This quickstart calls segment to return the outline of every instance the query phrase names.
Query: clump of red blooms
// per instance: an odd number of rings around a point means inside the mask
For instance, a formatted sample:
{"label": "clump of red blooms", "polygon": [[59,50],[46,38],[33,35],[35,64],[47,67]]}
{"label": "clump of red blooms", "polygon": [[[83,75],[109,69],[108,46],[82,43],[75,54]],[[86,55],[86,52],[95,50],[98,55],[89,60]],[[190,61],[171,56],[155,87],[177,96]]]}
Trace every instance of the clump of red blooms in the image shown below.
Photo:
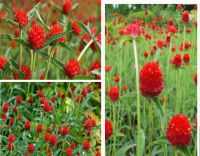
{"label": "clump of red blooms", "polygon": [[191,127],[189,119],[184,115],[182,114],[178,114],[174,116],[169,120],[167,131],[166,129],[166,136],[169,142],[174,146],[185,146],[189,144],[190,144],[192,136],[192,127]]}
{"label": "clump of red blooms", "polygon": [[70,0],[66,0],[63,4],[63,10],[64,14],[68,15],[71,10],[72,10],[72,2],[71,4]]}
{"label": "clump of red blooms", "polygon": [[0,56],[0,68],[2,71],[5,67],[7,63],[7,58],[4,56]]}
{"label": "clump of red blooms", "polygon": [[75,59],[70,59],[65,65],[65,70],[66,74],[69,78],[73,78],[78,75],[80,74],[80,67],[79,62]]}
{"label": "clump of red blooms", "polygon": [[149,62],[145,64],[140,71],[139,82],[140,80],[140,90],[143,96],[147,97],[151,97],[158,96],[162,91],[164,87],[163,78],[162,72],[159,66],[158,62]]}
{"label": "clump of red blooms", "polygon": [[45,41],[45,34],[44,27],[40,25],[36,24],[35,23],[29,31],[28,34],[28,41],[34,49],[38,49],[40,48],[44,45]]}
{"label": "clump of red blooms", "polygon": [[[52,36],[55,35],[62,33],[63,33],[63,29],[61,25],[57,22],[56,22],[52,24],[50,28],[50,32],[48,33],[46,37],[47,39]],[[57,42],[63,42],[65,39],[64,35],[63,37],[62,37],[58,39],[57,38]]]}
{"label": "clump of red blooms", "polygon": [[[100,70],[101,68],[101,62],[100,61],[96,61],[92,63],[90,67],[90,72],[94,71],[95,70]],[[100,75],[95,74],[95,79],[100,79]]]}
{"label": "clump of red blooms", "polygon": [[81,28],[76,22],[72,22],[71,24],[73,32],[75,35],[79,35],[81,32]]}
{"label": "clump of red blooms", "polygon": [[28,22],[28,17],[25,11],[21,9],[18,9],[20,10],[16,10],[14,13],[14,16],[15,20],[19,25],[22,29],[23,28],[27,26]]}
{"label": "clump of red blooms", "polygon": [[182,20],[183,22],[188,23],[189,21],[189,12],[188,11],[184,11],[182,15]]}
{"label": "clump of red blooms", "polygon": [[111,124],[110,120],[106,119],[105,122],[105,137],[106,139],[110,138],[113,132],[112,123]]}
{"label": "clump of red blooms", "polygon": [[82,145],[83,149],[87,151],[88,149],[89,151],[90,146],[90,142],[87,140],[85,140]]}
{"label": "clump of red blooms", "polygon": [[117,101],[119,98],[119,94],[120,96],[118,87],[114,86],[111,86],[108,92],[108,94],[109,98],[113,101]]}
{"label": "clump of red blooms", "polygon": [[33,144],[29,144],[27,148],[27,149],[29,153],[33,153],[35,149]]}
{"label": "clump of red blooms", "polygon": [[134,21],[125,28],[127,29],[125,29],[123,34],[128,35],[139,36],[144,32],[142,28],[143,27],[142,22],[141,20],[132,20]]}
{"label": "clump of red blooms", "polygon": [[186,53],[183,55],[183,58],[181,54],[177,53],[174,57],[170,62],[177,67],[181,67],[181,66],[190,62],[190,54]]}

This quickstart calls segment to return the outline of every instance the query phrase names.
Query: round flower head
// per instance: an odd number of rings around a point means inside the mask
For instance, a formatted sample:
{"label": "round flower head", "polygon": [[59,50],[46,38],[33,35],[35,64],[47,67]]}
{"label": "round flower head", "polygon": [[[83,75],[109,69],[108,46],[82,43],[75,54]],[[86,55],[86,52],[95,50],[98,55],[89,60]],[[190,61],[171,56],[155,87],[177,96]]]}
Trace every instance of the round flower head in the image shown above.
{"label": "round flower head", "polygon": [[14,134],[10,134],[9,137],[8,137],[10,142],[14,142],[16,138]]}
{"label": "round flower head", "polygon": [[105,121],[105,137],[106,139],[110,138],[110,137],[112,134],[112,124],[107,118]]}
{"label": "round flower head", "polygon": [[[49,34],[47,34],[46,38],[48,38],[52,36],[53,35],[60,34],[58,33],[63,33],[63,29],[60,24],[56,22],[57,23],[55,23],[51,26]],[[56,41],[58,42],[62,42],[66,39],[65,38],[64,36],[60,38]]]}
{"label": "round flower head", "polygon": [[66,155],[67,156],[72,156],[73,150],[71,147],[67,147],[65,151]]}
{"label": "round flower head", "polygon": [[29,144],[27,148],[27,150],[31,153],[33,153],[35,149],[34,150],[34,145],[33,144]]}
{"label": "round flower head", "polygon": [[57,136],[55,135],[50,135],[49,137],[49,141],[52,145],[56,145],[57,143]]}
{"label": "round flower head", "polygon": [[2,71],[5,67],[7,63],[7,61],[6,57],[2,56],[0,56],[0,68]]}
{"label": "round flower head", "polygon": [[72,77],[76,76],[80,74],[80,67],[79,63],[76,59],[72,59],[68,61],[65,65],[65,69],[66,75],[70,78],[74,78]]}
{"label": "round flower head", "polygon": [[190,59],[190,56],[187,52],[185,55],[184,53],[183,59],[184,63],[189,63]]}
{"label": "round flower head", "polygon": [[184,115],[183,114],[179,114],[174,116],[169,120],[167,131],[166,129],[166,136],[169,142],[174,146],[184,146],[188,145],[191,141],[191,127],[189,119]]}
{"label": "round flower head", "polygon": [[126,27],[125,32],[124,34],[127,35],[139,36],[143,33],[142,26],[142,22],[137,20],[134,20],[133,22]]}
{"label": "round flower head", "polygon": [[71,25],[73,32],[75,35],[79,35],[81,32],[81,28],[77,23],[73,22],[72,21]]}
{"label": "round flower head", "polygon": [[139,79],[140,83],[140,90],[143,96],[148,97],[152,97],[157,96],[162,92],[163,88],[163,80],[162,71],[161,71],[158,63],[156,62],[149,62],[144,65],[140,71],[140,75]]}
{"label": "round flower head", "polygon": [[30,121],[26,121],[24,125],[24,129],[27,130],[29,130],[31,127],[31,122]]}
{"label": "round flower head", "polygon": [[8,112],[9,108],[9,104],[8,103],[4,103],[3,108],[3,112],[6,113]]}
{"label": "round flower head", "polygon": [[176,67],[180,67],[182,64],[182,58],[181,54],[179,54],[177,53],[174,57],[171,63],[175,65]]}
{"label": "round flower head", "polygon": [[30,67],[26,65],[22,65],[20,68],[20,70],[24,75],[24,79],[29,80],[31,79],[31,71]]}
{"label": "round flower head", "polygon": [[109,98],[113,101],[115,101],[119,99],[119,91],[118,87],[114,86],[111,86],[108,92],[108,94]]}
{"label": "round flower head", "polygon": [[43,27],[37,24],[34,24],[28,33],[28,41],[34,49],[38,49],[40,48],[44,45],[45,41],[45,32]]}
{"label": "round flower head", "polygon": [[183,22],[188,23],[189,21],[189,12],[188,11],[184,11],[182,15],[182,20]]}
{"label": "round flower head", "polygon": [[82,146],[84,150],[89,150],[90,146],[90,142],[87,140],[83,142]]}
{"label": "round flower head", "polygon": [[72,9],[72,2],[71,4],[70,0],[66,0],[63,5],[63,10],[64,14],[68,15],[68,14]]}
{"label": "round flower head", "polygon": [[25,11],[21,9],[18,9],[20,10],[16,10],[14,13],[14,16],[15,20],[19,25],[22,29],[23,28],[27,26],[28,22],[28,17]]}
{"label": "round flower head", "polygon": [[[100,61],[96,61],[92,63],[90,67],[90,72],[94,71],[92,70],[97,70],[101,69],[101,62]],[[100,79],[100,75],[95,74],[95,79]]]}

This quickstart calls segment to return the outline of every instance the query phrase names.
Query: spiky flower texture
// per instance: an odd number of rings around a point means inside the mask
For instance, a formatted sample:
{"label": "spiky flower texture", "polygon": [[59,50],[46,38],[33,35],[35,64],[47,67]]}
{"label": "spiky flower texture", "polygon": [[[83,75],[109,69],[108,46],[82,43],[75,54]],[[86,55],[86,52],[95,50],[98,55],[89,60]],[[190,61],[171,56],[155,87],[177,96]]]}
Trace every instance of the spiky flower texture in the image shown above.
{"label": "spiky flower texture", "polygon": [[143,96],[148,97],[154,97],[159,95],[162,91],[164,87],[163,80],[162,72],[159,66],[158,62],[149,62],[145,64],[140,71],[139,82],[140,80],[140,90]]}
{"label": "spiky flower texture", "polygon": [[174,116],[169,120],[168,127],[166,131],[166,136],[170,143],[174,146],[185,146],[189,144],[191,140],[191,132],[192,134],[190,122],[188,118],[184,115],[182,114],[178,114]]}
{"label": "spiky flower texture", "polygon": [[17,10],[14,12],[15,21],[19,24],[19,25],[22,29],[23,28],[27,26],[28,22],[28,17],[25,11],[21,9]]}

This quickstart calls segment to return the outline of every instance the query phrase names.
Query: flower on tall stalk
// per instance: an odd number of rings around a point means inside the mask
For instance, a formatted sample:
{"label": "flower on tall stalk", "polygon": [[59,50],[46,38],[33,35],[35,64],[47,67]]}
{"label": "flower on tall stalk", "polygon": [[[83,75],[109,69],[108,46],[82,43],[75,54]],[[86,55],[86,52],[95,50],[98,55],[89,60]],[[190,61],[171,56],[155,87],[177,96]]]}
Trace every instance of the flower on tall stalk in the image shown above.
{"label": "flower on tall stalk", "polygon": [[178,114],[174,116],[169,120],[167,131],[166,129],[166,136],[169,142],[174,146],[185,146],[189,144],[190,144],[192,136],[192,127],[191,127],[189,119],[184,115],[182,114]]}
{"label": "flower on tall stalk", "polygon": [[188,23],[190,18],[189,16],[189,12],[188,11],[184,11],[182,15],[182,21],[186,23]]}
{"label": "flower on tall stalk", "polygon": [[111,137],[113,131],[112,124],[110,121],[111,120],[106,119],[105,122],[105,138],[107,139]]}
{"label": "flower on tall stalk", "polygon": [[117,101],[119,98],[119,91],[118,87],[114,86],[111,86],[108,92],[108,94],[109,98],[113,101]]}
{"label": "flower on tall stalk", "polygon": [[181,67],[183,63],[182,57],[181,54],[177,53],[174,57],[172,61],[171,59],[171,63],[177,67]]}
{"label": "flower on tall stalk", "polygon": [[139,36],[145,31],[142,30],[143,24],[142,26],[142,21],[140,20],[135,20],[130,24],[128,25],[124,31],[125,36],[126,35]]}
{"label": "flower on tall stalk", "polygon": [[15,20],[19,25],[22,29],[23,28],[27,26],[28,22],[28,17],[26,13],[23,9],[18,9],[20,10],[16,10],[14,13],[14,16]]}
{"label": "flower on tall stalk", "polygon": [[80,74],[80,67],[79,62],[75,59],[70,59],[65,65],[65,70],[66,74],[69,78],[73,78],[78,75]]}
{"label": "flower on tall stalk", "polygon": [[147,97],[151,97],[158,96],[162,91],[164,87],[163,79],[163,75],[159,65],[158,62],[149,62],[145,64],[140,71],[139,81],[140,83],[140,90],[143,96]]}

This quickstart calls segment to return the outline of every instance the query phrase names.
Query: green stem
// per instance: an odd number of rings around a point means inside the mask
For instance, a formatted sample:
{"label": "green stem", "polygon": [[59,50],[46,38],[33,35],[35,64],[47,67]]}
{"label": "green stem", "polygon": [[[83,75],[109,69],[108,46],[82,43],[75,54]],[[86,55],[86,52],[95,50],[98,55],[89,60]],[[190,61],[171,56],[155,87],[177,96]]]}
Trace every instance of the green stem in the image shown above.
{"label": "green stem", "polygon": [[50,54],[50,56],[48,62],[47,70],[46,74],[45,79],[47,79],[49,70],[50,68],[51,62],[52,56],[53,58],[54,47],[52,47]]}
{"label": "green stem", "polygon": [[34,77],[34,72],[36,60],[36,52],[32,52],[34,53],[33,59],[33,63],[32,76],[32,80]]}
{"label": "green stem", "polygon": [[93,42],[93,39],[91,39],[89,43],[88,41],[88,43],[85,47],[81,52],[77,60],[78,61],[80,61],[81,58],[86,51]]}
{"label": "green stem", "polygon": [[[20,62],[19,60],[20,64],[20,68],[22,64],[22,56],[23,58],[22,53],[22,44],[20,44]],[[20,29],[20,39],[22,39],[22,29]]]}
{"label": "green stem", "polygon": [[[32,49],[31,50],[30,54],[31,52],[31,67],[32,77],[33,75],[33,54],[34,56],[33,52],[34,53]],[[30,83],[30,82],[29,81],[29,83]]]}
{"label": "green stem", "polygon": [[153,108],[151,100],[148,105],[149,119],[149,146],[150,144],[149,151],[148,152],[149,156],[151,156],[152,146],[153,131]]}
{"label": "green stem", "polygon": [[138,62],[137,51],[136,42],[134,38],[133,42],[134,56],[135,60],[136,76],[136,83],[137,99],[137,136],[138,134],[137,143],[137,156],[141,156],[140,155],[142,151],[141,150],[141,145],[140,130],[140,97],[139,82],[139,71]]}

